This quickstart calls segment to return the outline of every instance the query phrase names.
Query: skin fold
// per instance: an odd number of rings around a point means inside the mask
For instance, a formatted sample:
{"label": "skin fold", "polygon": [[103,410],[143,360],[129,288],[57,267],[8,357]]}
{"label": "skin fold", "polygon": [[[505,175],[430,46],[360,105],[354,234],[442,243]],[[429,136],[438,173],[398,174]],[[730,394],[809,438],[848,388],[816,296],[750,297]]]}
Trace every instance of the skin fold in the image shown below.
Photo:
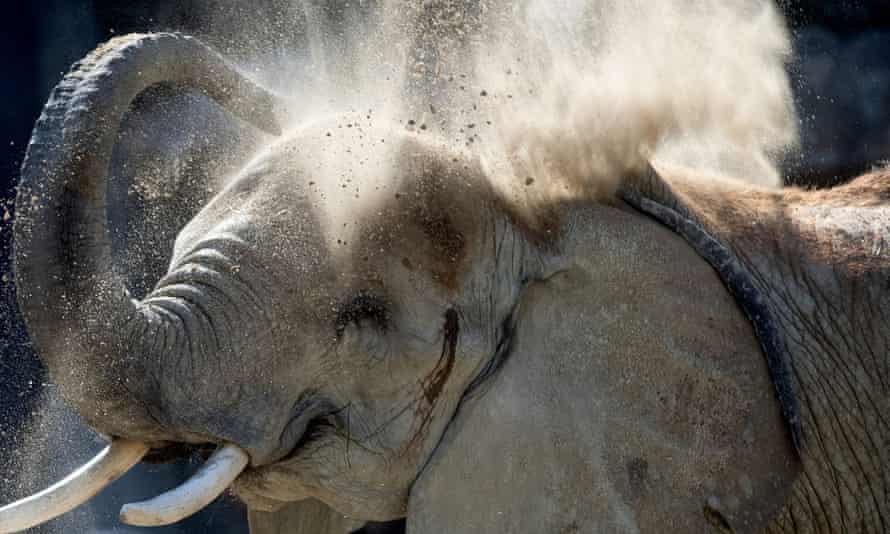
{"label": "skin fold", "polygon": [[[474,154],[447,146],[430,133],[410,132],[371,116],[333,116],[280,132],[270,117],[276,100],[224,68],[224,61],[196,42],[173,34],[123,37],[93,53],[61,85],[35,131],[17,204],[16,236],[19,300],[39,353],[69,402],[101,433],[149,443],[158,455],[229,442],[247,450],[251,463],[231,488],[253,511],[253,524],[309,498],[335,510],[339,520],[386,521],[407,517],[408,532],[882,532],[887,515],[887,391],[890,375],[883,318],[887,311],[887,174],[877,173],[831,191],[763,190],[664,166],[627,178],[616,197],[548,199],[533,184],[505,193]],[[181,224],[156,284],[112,266],[106,172],[122,115],[148,82],[172,77],[191,85],[269,137],[250,134],[244,143],[260,146],[203,194],[186,199],[195,211]],[[132,273],[141,257],[158,270],[159,255],[145,248],[125,262]],[[171,65],[169,58],[187,53],[200,59]],[[127,234],[139,243],[138,218]],[[320,525],[336,522],[320,510]],[[154,242],[170,242],[167,229]]]}

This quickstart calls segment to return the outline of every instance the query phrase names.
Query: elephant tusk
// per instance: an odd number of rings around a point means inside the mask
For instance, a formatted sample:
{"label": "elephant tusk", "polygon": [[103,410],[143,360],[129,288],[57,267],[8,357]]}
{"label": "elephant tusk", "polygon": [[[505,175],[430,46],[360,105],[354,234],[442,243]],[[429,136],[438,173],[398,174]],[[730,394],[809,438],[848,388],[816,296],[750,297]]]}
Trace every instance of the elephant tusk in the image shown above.
{"label": "elephant tusk", "polygon": [[200,469],[183,484],[152,499],[136,503],[125,504],[120,511],[120,520],[134,526],[160,526],[175,523],[197,512],[207,506],[227,488],[247,466],[249,458],[244,450],[234,444],[226,444],[215,451]]}
{"label": "elephant tusk", "polygon": [[145,443],[115,438],[111,443],[90,461],[59,482],[40,492],[0,508],[0,534],[7,534],[22,531],[50,520],[71,510],[87,501],[130,469],[142,459],[149,449]]}

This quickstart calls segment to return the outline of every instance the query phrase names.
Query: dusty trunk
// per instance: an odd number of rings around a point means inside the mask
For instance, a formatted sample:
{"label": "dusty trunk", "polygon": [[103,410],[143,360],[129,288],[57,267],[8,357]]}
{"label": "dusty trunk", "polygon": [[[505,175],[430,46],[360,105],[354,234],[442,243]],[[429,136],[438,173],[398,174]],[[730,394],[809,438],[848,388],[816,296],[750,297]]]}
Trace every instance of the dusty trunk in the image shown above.
{"label": "dusty trunk", "polygon": [[272,114],[273,98],[235,72],[222,58],[194,40],[174,34],[124,36],[103,45],[75,66],[55,88],[34,131],[23,168],[16,205],[15,238],[15,265],[19,303],[31,336],[54,381],[60,384],[64,395],[92,425],[111,435],[134,437],[157,435],[157,423],[144,405],[151,396],[151,352],[157,337],[171,327],[136,303],[125,288],[124,275],[112,259],[107,210],[107,174],[119,127],[133,100],[147,89],[160,84],[183,86],[206,94],[234,113],[271,132],[278,132]]}

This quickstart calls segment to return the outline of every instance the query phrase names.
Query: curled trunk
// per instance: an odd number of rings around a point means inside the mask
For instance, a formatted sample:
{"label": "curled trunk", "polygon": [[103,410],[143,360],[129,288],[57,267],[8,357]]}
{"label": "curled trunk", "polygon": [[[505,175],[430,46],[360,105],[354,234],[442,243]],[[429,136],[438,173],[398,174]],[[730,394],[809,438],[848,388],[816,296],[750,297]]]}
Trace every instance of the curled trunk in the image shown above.
{"label": "curled trunk", "polygon": [[23,167],[16,204],[15,239],[15,264],[19,303],[33,341],[53,380],[60,384],[66,398],[94,425],[111,434],[133,437],[156,435],[156,424],[144,404],[151,387],[148,370],[157,357],[149,348],[168,326],[141,308],[129,295],[118,267],[113,264],[105,205],[109,164],[121,121],[133,100],[146,89],[162,83],[202,92],[239,117],[271,133],[279,133],[273,114],[274,98],[230,67],[222,58],[194,39],[175,34],[126,35],[103,45],[73,67],[54,90],[34,130]]}

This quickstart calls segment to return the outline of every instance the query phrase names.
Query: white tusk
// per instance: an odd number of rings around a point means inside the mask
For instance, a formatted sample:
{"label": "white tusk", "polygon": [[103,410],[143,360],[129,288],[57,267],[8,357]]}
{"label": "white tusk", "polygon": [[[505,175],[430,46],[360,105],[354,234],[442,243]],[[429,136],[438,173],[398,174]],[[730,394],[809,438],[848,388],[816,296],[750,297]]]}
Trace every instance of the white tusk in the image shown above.
{"label": "white tusk", "polygon": [[120,514],[121,521],[134,526],[160,526],[175,523],[203,509],[222,493],[232,483],[248,464],[249,458],[244,450],[234,444],[226,444],[215,451],[200,469],[183,484],[152,499],[136,503],[127,504],[122,507]]}
{"label": "white tusk", "polygon": [[8,534],[21,531],[40,524],[65,513],[84,503],[125,473],[141,460],[150,448],[145,443],[115,438],[110,444],[89,462],[59,482],[38,493],[0,508],[0,534]]}

